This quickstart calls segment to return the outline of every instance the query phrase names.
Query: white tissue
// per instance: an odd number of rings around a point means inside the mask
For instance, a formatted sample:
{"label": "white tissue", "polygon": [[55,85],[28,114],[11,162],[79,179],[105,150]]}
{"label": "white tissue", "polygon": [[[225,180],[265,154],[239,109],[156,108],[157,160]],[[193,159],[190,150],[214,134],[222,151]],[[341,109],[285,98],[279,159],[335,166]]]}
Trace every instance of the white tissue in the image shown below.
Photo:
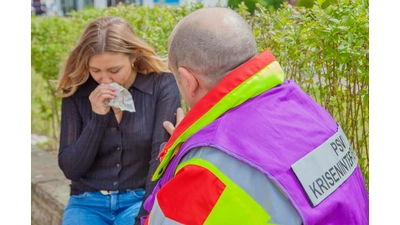
{"label": "white tissue", "polygon": [[113,82],[115,83],[105,84],[101,84],[104,85],[109,85],[115,88],[116,88],[116,97],[113,99],[108,100],[110,101],[105,101],[104,104],[106,106],[112,106],[120,109],[124,111],[135,112],[134,102],[133,101],[132,96],[128,90],[121,86],[117,83]]}

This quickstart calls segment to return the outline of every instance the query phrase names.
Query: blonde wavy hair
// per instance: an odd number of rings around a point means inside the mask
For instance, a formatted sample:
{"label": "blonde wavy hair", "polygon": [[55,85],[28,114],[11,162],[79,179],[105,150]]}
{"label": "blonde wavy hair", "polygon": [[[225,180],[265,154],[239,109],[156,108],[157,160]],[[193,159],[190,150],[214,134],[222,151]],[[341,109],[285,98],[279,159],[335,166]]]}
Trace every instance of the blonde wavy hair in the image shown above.
{"label": "blonde wavy hair", "polygon": [[90,57],[97,54],[101,54],[105,52],[117,52],[126,54],[131,58],[136,58],[134,65],[134,69],[139,72],[145,73],[156,72],[169,72],[168,66],[165,62],[166,60],[157,55],[153,49],[145,42],[139,38],[127,20],[119,17],[101,17],[89,23],[80,38],[77,44],[70,53],[61,72],[57,87],[57,95],[61,97],[67,97],[72,95],[76,92],[77,88],[88,80],[89,76],[89,68],[88,64]]}

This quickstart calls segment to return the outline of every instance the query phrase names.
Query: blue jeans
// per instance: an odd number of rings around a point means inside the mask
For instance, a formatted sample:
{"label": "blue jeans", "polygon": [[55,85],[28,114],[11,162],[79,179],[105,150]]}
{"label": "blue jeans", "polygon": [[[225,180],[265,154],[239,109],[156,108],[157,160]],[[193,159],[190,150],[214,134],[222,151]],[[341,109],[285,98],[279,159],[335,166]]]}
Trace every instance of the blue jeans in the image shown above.
{"label": "blue jeans", "polygon": [[143,197],[145,193],[145,189],[138,189],[136,190],[128,190],[122,193],[118,193],[118,191],[113,191],[105,195],[100,192],[87,192],[77,195],[70,196],[68,203],[64,211],[62,222],[63,225],[119,225],[134,224],[135,218],[138,214],[143,201]]}

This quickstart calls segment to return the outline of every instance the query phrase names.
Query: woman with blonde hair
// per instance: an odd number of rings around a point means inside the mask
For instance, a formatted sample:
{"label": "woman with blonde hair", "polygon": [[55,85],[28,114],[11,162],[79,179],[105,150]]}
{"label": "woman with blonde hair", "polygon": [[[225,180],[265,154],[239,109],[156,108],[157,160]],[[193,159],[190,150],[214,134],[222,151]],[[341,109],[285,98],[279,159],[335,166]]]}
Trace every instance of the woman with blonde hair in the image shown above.
{"label": "woman with blonde hair", "polygon": [[101,17],[89,23],[67,59],[59,80],[57,89],[62,99],[62,111],[59,154],[58,155],[59,166],[67,178],[71,180],[70,189],[70,197],[63,216],[63,225],[90,224],[135,224],[140,224],[140,217],[148,214],[143,208],[142,203],[153,190],[155,182],[151,182],[151,177],[158,165],[158,156],[161,144],[169,139],[169,135],[162,125],[163,121],[176,121],[175,112],[180,105],[180,95],[173,75],[169,71],[166,64],[149,45],[139,38],[126,20],[118,17]]}

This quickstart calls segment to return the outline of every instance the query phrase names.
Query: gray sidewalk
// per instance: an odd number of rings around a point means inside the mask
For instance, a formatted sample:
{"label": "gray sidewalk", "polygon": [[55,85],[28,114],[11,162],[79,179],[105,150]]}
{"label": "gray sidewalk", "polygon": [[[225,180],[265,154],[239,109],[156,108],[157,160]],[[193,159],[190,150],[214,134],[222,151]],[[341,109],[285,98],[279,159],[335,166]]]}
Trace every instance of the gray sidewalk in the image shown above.
{"label": "gray sidewalk", "polygon": [[60,225],[64,209],[69,197],[69,181],[64,176],[61,170],[59,169],[56,157],[41,149],[32,144],[31,147],[31,223],[41,225]]}

